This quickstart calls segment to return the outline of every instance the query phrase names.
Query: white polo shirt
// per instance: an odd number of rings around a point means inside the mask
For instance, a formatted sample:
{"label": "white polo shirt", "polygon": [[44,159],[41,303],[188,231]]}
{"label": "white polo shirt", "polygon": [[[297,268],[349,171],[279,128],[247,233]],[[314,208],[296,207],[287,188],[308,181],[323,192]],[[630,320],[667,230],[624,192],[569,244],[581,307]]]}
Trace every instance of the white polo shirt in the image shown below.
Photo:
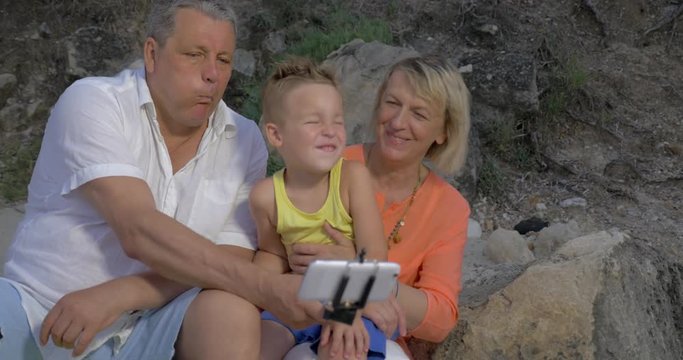
{"label": "white polo shirt", "polygon": [[111,176],[129,176],[144,180],[149,186],[159,210],[217,244],[227,244],[256,249],[256,231],[248,207],[248,195],[253,183],[265,176],[267,156],[266,146],[256,123],[239,115],[220,102],[201,141],[197,155],[175,174],[159,126],[143,69],[124,70],[114,77],[101,77],[81,79],[69,87],[57,102],[48,121],[41,149],[29,187],[29,194],[25,217],[18,227],[5,264],[4,276],[18,283],[45,307],[49,308],[66,293],[85,288],[119,277],[148,270],[145,264],[127,257],[112,229],[89,203],[75,189],[93,179]]}

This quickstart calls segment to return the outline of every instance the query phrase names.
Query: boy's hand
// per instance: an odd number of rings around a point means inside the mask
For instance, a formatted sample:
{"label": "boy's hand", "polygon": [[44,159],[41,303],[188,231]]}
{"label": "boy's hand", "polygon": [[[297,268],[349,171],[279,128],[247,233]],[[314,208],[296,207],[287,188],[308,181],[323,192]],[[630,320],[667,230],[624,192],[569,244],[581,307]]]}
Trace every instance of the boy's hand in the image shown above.
{"label": "boy's hand", "polygon": [[300,274],[304,273],[309,264],[315,260],[327,260],[331,259],[338,260],[352,260],[356,258],[356,249],[353,241],[349,239],[342,233],[334,228],[326,222],[323,226],[324,230],[336,244],[310,244],[306,243],[300,244],[295,243],[292,247],[292,251],[288,258],[289,260],[289,265],[293,272]]}
{"label": "boy's hand", "polygon": [[369,349],[370,342],[369,335],[360,315],[357,311],[353,324],[349,325],[334,321],[328,321],[323,324],[319,349],[319,353],[323,352],[327,352],[327,359],[364,359]]}

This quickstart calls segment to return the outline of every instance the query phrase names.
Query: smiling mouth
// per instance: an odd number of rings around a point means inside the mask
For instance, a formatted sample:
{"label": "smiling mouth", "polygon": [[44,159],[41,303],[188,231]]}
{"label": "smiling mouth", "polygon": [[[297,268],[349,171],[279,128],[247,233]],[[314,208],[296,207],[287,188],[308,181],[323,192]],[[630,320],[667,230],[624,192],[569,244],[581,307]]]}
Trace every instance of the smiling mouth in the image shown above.
{"label": "smiling mouth", "polygon": [[337,148],[337,146],[336,145],[328,144],[330,145],[325,145],[317,146],[316,148],[326,152],[334,152]]}
{"label": "smiling mouth", "polygon": [[408,141],[409,141],[409,139],[403,138],[396,135],[392,133],[386,133],[386,138],[392,143],[398,144],[399,143],[404,143]]}

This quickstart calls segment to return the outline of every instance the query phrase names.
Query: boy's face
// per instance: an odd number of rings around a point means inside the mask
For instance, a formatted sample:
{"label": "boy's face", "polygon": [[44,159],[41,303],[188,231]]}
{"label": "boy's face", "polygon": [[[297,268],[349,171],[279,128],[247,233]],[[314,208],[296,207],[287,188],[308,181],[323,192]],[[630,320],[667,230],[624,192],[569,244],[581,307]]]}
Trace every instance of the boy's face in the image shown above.
{"label": "boy's face", "polygon": [[340,157],[346,143],[346,134],[344,124],[342,99],[338,90],[333,86],[328,84],[304,83],[295,87],[284,95],[280,102],[281,106],[278,124],[267,124],[267,136],[269,141],[278,151],[282,157],[288,169],[306,171],[314,173],[329,171]]}
{"label": "boy's face", "polygon": [[197,127],[205,123],[221,99],[231,76],[232,66],[232,58],[235,48],[235,37],[234,28],[231,23],[214,19],[196,10],[190,9],[180,9],[176,14],[174,31],[162,47],[154,38],[148,38],[145,44],[145,61],[147,73],[147,79],[155,104],[160,122],[167,126],[180,129]]}

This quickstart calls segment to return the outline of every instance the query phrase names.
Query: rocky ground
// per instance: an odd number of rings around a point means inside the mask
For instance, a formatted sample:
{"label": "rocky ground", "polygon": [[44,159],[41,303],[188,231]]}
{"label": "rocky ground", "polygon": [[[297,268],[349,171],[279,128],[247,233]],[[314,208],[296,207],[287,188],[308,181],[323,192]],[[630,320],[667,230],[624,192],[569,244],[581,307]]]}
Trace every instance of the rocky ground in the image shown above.
{"label": "rocky ground", "polygon": [[[442,53],[460,66],[473,96],[474,130],[467,173],[453,180],[472,204],[473,218],[482,229],[482,236],[471,238],[466,258],[462,304],[466,317],[451,341],[462,344],[474,330],[490,296],[533,267],[544,263],[552,254],[539,255],[536,232],[523,238],[536,257],[531,261],[494,264],[483,255],[487,241],[495,229],[511,229],[522,220],[535,216],[553,225],[574,222],[579,236],[616,228],[627,239],[603,258],[634,270],[622,277],[646,283],[635,285],[646,289],[652,282],[663,285],[652,298],[620,297],[621,304],[633,299],[681,308],[683,295],[683,87],[683,3],[679,0],[626,1],[592,0],[467,0],[457,1],[411,0],[406,1],[350,0],[344,3],[360,14],[388,21],[395,45],[407,51]],[[25,185],[49,109],[63,89],[74,80],[85,75],[112,73],[134,61],[147,1],[32,1],[0,3],[0,189],[4,198],[0,212],[0,251],[5,246],[20,214]],[[234,4],[241,20],[239,41],[242,57],[226,100],[236,106],[243,104],[246,83],[263,73],[272,57],[287,50],[293,28],[325,23],[332,4],[327,1],[238,1]],[[633,308],[666,325],[663,337],[683,337],[683,313],[660,308]],[[373,98],[364,74],[353,87],[358,90],[359,106],[347,109],[347,119],[363,119],[367,112],[360,100]],[[618,351],[597,339],[614,333],[599,327],[591,339],[597,358],[618,358]],[[393,59],[370,57],[365,68],[371,76]],[[603,313],[610,296],[594,300],[590,313]],[[611,288],[606,279],[602,289],[614,294],[634,284],[615,283]],[[502,358],[539,358],[531,350]],[[359,120],[351,121],[349,132],[360,139]],[[648,278],[641,266],[651,263],[657,278]],[[680,349],[681,343],[662,341],[672,349]],[[568,359],[585,357],[583,353],[563,356]],[[662,350],[662,358],[678,358]],[[619,353],[638,358],[636,352]],[[633,343],[645,338],[634,335]],[[607,319],[596,315],[596,322]]]}

